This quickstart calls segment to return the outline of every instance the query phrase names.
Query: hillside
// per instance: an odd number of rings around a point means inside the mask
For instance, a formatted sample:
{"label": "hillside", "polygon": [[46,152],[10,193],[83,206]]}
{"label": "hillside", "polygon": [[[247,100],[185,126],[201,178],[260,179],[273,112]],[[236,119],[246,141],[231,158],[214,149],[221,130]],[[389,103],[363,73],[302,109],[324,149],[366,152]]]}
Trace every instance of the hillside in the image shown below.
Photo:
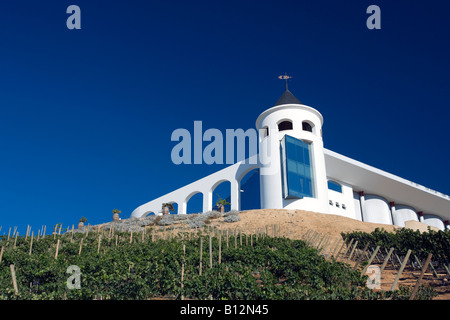
{"label": "hillside", "polygon": [[[254,210],[242,212],[232,211],[222,215],[216,211],[200,214],[153,216],[134,218],[85,227],[60,234],[61,230],[47,236],[0,236],[0,299],[139,299],[176,299],[182,297],[190,299],[304,299],[402,299],[409,297],[421,269],[408,264],[399,280],[397,290],[390,290],[403,259],[401,251],[396,251],[395,256],[381,274],[381,290],[369,290],[361,273],[361,265],[355,260],[368,261],[363,250],[364,243],[362,237],[359,250],[347,250],[343,244],[341,234],[354,231],[372,232],[377,228],[384,228],[388,233],[399,227],[357,221],[343,217],[296,210]],[[436,270],[425,274],[424,282],[435,288],[424,287],[419,290],[420,299],[429,299],[435,296],[434,289],[439,295],[434,299],[450,299],[449,277],[442,268]],[[80,290],[67,290],[67,266],[77,266],[82,275]],[[381,264],[384,259],[382,254],[370,264]],[[382,240],[392,234],[384,233]],[[357,233],[353,237],[367,234]],[[427,238],[429,233],[422,233]]]}

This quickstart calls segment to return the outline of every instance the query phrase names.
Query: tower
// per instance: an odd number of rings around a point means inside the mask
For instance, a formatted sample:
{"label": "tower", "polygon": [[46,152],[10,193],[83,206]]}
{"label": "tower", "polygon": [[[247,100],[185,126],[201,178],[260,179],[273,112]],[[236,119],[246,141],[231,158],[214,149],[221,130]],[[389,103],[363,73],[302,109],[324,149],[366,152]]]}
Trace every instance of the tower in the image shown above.
{"label": "tower", "polygon": [[315,109],[303,104],[287,89],[273,106],[260,114],[256,121],[256,127],[259,133],[259,153],[261,166],[260,173],[261,209],[298,209],[325,213],[329,213],[327,181],[322,135],[323,116]]}

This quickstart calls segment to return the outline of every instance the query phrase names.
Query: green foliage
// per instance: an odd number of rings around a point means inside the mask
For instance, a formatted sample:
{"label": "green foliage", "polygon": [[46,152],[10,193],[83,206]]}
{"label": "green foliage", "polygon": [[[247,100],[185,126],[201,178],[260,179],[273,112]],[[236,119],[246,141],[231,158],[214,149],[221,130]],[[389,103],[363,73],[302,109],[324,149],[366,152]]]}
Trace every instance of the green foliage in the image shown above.
{"label": "green foliage", "polygon": [[408,249],[420,259],[426,259],[429,253],[433,253],[433,261],[443,264],[448,264],[450,260],[450,231],[434,231],[429,228],[427,232],[422,232],[406,228],[397,229],[392,232],[388,232],[383,229],[376,228],[373,232],[367,233],[359,231],[341,234],[345,241],[349,241],[353,239],[358,241],[358,247],[361,249],[368,243],[370,247],[374,247],[379,246],[384,249],[388,249],[392,247],[401,255],[405,255]]}
{"label": "green foliage", "polygon": [[[221,243],[221,264],[218,263],[219,242],[216,236],[212,238],[213,266],[209,267],[209,238],[203,235],[202,274],[199,276],[200,242],[197,237],[191,240],[172,239],[151,241],[150,235],[142,242],[139,235],[133,233],[134,241],[129,244],[130,234],[117,232],[109,239],[105,234],[102,238],[100,250],[97,254],[99,235],[91,231],[88,236],[80,233],[74,234],[72,242],[70,233],[48,236],[44,239],[34,240],[32,254],[29,256],[30,238],[18,237],[16,248],[2,236],[0,243],[5,249],[0,266],[0,299],[76,299],[136,299],[140,300],[164,296],[183,297],[195,299],[269,299],[400,299],[406,296],[403,288],[393,292],[374,292],[365,286],[367,278],[344,263],[326,260],[317,250],[307,246],[304,241],[267,237],[253,239],[253,246],[247,245],[234,247],[234,236],[230,236],[228,248],[224,236]],[[68,289],[66,284],[69,276],[66,269],[72,265],[78,266],[81,271],[81,289]],[[9,265],[15,265],[19,294],[14,294]],[[431,299],[433,292],[424,287],[419,293],[420,298]],[[54,259],[57,239],[60,240],[58,259]],[[82,237],[84,245],[80,256],[78,254]],[[184,265],[184,280],[181,284],[181,269]],[[120,238],[116,248],[115,239],[116,235]],[[183,256],[183,243],[186,249]]]}
{"label": "green foliage", "polygon": [[232,203],[229,203],[226,199],[222,199],[220,195],[216,193],[216,194],[218,198],[216,202],[216,206],[219,207],[226,206],[224,205],[229,205]]}

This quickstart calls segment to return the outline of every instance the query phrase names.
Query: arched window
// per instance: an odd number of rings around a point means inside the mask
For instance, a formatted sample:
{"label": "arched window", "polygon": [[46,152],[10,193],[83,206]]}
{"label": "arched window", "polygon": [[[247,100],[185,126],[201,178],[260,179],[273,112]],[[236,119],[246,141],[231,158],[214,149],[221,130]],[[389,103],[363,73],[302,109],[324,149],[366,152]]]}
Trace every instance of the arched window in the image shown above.
{"label": "arched window", "polygon": [[278,125],[278,130],[281,131],[288,130],[292,130],[293,128],[292,122],[288,120],[287,120],[280,122]]}
{"label": "arched window", "polygon": [[303,123],[302,121],[302,129],[303,131],[307,131],[312,132],[312,125],[309,123],[304,121]]}

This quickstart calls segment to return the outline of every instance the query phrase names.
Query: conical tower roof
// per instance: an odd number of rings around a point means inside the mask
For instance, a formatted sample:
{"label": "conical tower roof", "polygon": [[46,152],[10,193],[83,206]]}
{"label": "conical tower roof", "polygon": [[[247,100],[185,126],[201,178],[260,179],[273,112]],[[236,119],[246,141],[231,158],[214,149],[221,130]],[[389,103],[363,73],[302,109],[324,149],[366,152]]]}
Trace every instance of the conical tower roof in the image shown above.
{"label": "conical tower roof", "polygon": [[274,105],[275,106],[286,104],[302,104],[287,88],[285,91]]}

